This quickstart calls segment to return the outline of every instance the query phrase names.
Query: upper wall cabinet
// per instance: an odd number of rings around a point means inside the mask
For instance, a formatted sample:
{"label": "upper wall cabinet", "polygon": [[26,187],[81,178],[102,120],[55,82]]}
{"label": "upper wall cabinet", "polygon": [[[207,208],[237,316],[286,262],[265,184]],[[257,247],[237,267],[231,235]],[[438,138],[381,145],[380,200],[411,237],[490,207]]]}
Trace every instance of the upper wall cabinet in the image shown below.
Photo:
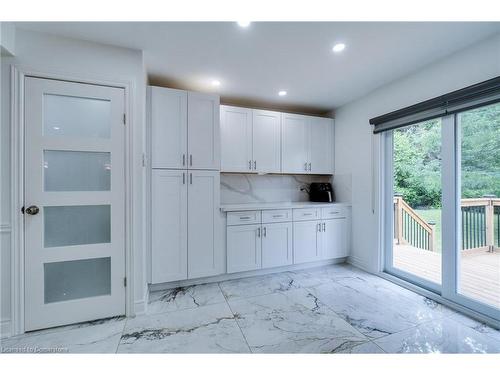
{"label": "upper wall cabinet", "polygon": [[221,105],[220,110],[221,142],[221,171],[226,172],[252,172],[253,165],[252,162],[253,158],[252,149],[252,110],[245,108],[227,106]]}
{"label": "upper wall cabinet", "polygon": [[190,92],[188,92],[188,143],[189,163],[188,168],[199,169],[217,170],[220,169],[220,133],[219,114],[220,100],[218,95],[214,95]]}
{"label": "upper wall cabinet", "polygon": [[281,167],[281,151],[280,147],[281,127],[281,113],[277,112],[261,110],[254,110],[245,108],[226,106],[221,106],[221,167],[221,171],[226,172],[255,173],[280,173]]}
{"label": "upper wall cabinet", "polygon": [[332,119],[284,113],[282,116],[282,173],[305,174],[333,174],[334,170],[334,131]]}
{"label": "upper wall cabinet", "polygon": [[148,101],[151,129],[152,168],[182,168],[195,169],[218,170],[220,166],[219,99],[218,95],[197,93],[158,87],[150,86],[148,92]]}
{"label": "upper wall cabinet", "polygon": [[151,140],[152,158],[151,162],[152,168],[186,168],[187,148],[187,91],[168,89],[157,87],[149,87],[148,94],[149,101],[148,102],[151,125]]}

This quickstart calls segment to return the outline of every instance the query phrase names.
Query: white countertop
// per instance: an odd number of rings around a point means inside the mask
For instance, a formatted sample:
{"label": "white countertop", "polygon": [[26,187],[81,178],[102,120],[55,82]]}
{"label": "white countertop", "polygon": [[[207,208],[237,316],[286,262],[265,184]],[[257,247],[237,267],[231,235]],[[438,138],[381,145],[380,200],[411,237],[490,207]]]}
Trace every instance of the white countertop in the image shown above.
{"label": "white countertop", "polygon": [[223,212],[234,211],[264,210],[281,209],[306,208],[316,207],[339,206],[351,207],[351,204],[347,203],[335,202],[331,203],[311,202],[308,201],[304,202],[276,202],[254,203],[228,204],[221,204],[220,208]]}

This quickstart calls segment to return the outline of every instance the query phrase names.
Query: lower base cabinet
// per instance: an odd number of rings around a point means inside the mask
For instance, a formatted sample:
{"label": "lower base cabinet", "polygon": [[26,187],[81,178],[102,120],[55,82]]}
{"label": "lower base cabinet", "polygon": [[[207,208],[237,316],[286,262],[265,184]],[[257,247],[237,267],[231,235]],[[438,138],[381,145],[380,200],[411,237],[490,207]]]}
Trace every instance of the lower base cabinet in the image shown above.
{"label": "lower base cabinet", "polygon": [[320,221],[302,221],[293,223],[293,241],[294,263],[295,264],[317,261],[322,259],[321,254]]}
{"label": "lower base cabinet", "polygon": [[261,239],[261,224],[256,224],[252,225],[245,225],[227,226],[227,272],[230,273],[247,271],[260,269],[262,265],[261,258],[262,254],[261,253],[262,244]]}
{"label": "lower base cabinet", "polygon": [[152,229],[151,264],[151,283],[160,283],[211,276],[223,273],[224,269],[224,263],[221,236],[221,223],[219,209],[219,190],[220,180],[219,171],[153,169],[152,174],[152,208],[151,213]]}
{"label": "lower base cabinet", "polygon": [[262,224],[262,268],[278,267],[292,264],[293,248],[292,243],[293,237],[292,233],[293,227],[291,222],[282,223]]}
{"label": "lower base cabinet", "polygon": [[337,218],[333,219],[325,220],[322,225],[321,240],[321,251],[322,259],[332,259],[348,256],[347,231],[346,218]]}

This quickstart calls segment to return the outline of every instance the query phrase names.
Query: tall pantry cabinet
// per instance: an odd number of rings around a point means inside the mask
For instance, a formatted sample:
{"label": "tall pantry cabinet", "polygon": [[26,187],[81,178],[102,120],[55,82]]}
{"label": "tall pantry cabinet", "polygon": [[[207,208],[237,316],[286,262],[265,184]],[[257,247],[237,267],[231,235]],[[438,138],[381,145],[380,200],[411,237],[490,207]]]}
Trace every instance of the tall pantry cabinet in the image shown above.
{"label": "tall pantry cabinet", "polygon": [[151,229],[151,280],[152,284],[217,275],[224,271],[224,262],[221,241],[221,221],[219,211],[220,191],[219,96],[211,94],[203,94],[151,86],[148,89],[148,118],[150,130],[151,168],[151,195],[150,207]]}

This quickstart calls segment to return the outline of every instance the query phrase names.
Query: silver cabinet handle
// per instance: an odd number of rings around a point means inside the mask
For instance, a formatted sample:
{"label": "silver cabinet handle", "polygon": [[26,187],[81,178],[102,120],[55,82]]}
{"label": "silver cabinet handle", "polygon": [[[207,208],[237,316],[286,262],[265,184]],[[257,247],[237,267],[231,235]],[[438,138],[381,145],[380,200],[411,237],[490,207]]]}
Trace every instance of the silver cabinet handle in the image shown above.
{"label": "silver cabinet handle", "polygon": [[337,211],[334,211],[330,212],[330,214],[338,214],[341,212]]}
{"label": "silver cabinet handle", "polygon": [[241,219],[239,220],[248,220],[252,218],[249,216],[244,216],[239,218]]}
{"label": "silver cabinet handle", "polygon": [[303,213],[303,216],[310,216],[313,214],[311,213]]}
{"label": "silver cabinet handle", "polygon": [[249,170],[252,170],[252,162],[250,159],[248,163],[249,163]]}
{"label": "silver cabinet handle", "polygon": [[260,237],[261,235],[261,230],[260,226],[257,230],[257,237]]}
{"label": "silver cabinet handle", "polygon": [[263,234],[265,238],[267,235],[267,230],[265,226],[263,229]]}
{"label": "silver cabinet handle", "polygon": [[324,221],[323,226],[323,232],[326,232],[326,224]]}
{"label": "silver cabinet handle", "polygon": [[256,162],[254,159],[254,170],[256,170]]}
{"label": "silver cabinet handle", "polygon": [[190,173],[190,183],[192,186],[192,173]]}
{"label": "silver cabinet handle", "polygon": [[186,155],[184,154],[182,154],[182,165],[185,166],[186,159]]}
{"label": "silver cabinet handle", "polygon": [[193,165],[192,158],[193,160],[192,155],[191,153],[189,157],[190,159],[190,165],[191,167]]}
{"label": "silver cabinet handle", "polygon": [[185,183],[185,173],[182,174],[183,178],[183,186]]}
{"label": "silver cabinet handle", "polygon": [[274,215],[271,217],[276,218],[280,218],[284,216],[285,215]]}
{"label": "silver cabinet handle", "polygon": [[318,226],[317,231],[320,232],[321,232],[321,223],[318,223]]}
{"label": "silver cabinet handle", "polygon": [[309,169],[307,170],[311,171],[311,163],[309,163]]}
{"label": "silver cabinet handle", "polygon": [[306,162],[304,166],[305,171],[307,171],[307,169],[308,163]]}

